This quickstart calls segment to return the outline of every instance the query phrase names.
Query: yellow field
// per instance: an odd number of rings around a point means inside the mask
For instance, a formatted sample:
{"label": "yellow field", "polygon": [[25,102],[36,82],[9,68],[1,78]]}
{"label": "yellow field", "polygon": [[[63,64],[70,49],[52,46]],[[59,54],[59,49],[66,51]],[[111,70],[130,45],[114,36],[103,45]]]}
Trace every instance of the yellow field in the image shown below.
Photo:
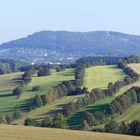
{"label": "yellow field", "polygon": [[135,71],[140,74],[140,64],[138,63],[133,63],[135,64],[131,64],[127,65],[129,66]]}
{"label": "yellow field", "polygon": [[125,135],[112,134],[106,133],[97,133],[93,132],[79,131],[68,130],[58,129],[44,128],[30,127],[20,126],[0,125],[0,140],[140,140],[140,137],[129,136]]}

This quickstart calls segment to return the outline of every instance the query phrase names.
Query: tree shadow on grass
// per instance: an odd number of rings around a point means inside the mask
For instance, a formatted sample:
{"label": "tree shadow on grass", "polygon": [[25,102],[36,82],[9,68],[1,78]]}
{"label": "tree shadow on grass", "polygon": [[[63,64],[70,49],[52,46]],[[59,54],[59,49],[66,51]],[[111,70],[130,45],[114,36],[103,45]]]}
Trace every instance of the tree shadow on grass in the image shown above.
{"label": "tree shadow on grass", "polygon": [[18,83],[22,81],[22,78],[20,77],[18,78],[14,78],[10,80],[7,81],[10,83]]}
{"label": "tree shadow on grass", "polygon": [[75,74],[72,72],[68,73],[59,73],[59,75],[64,76],[73,76]]}
{"label": "tree shadow on grass", "polygon": [[3,97],[8,97],[13,96],[15,95],[9,94],[0,94],[0,98]]}
{"label": "tree shadow on grass", "polygon": [[33,103],[33,100],[31,99],[26,99],[24,100],[18,104],[16,108],[21,110],[25,112],[29,112]]}

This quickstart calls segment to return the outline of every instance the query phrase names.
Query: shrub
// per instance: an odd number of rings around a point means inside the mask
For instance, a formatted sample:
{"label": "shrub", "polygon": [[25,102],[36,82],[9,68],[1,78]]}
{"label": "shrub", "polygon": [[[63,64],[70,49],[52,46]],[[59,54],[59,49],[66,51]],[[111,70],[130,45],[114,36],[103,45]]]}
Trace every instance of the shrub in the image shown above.
{"label": "shrub", "polygon": [[14,119],[18,119],[21,118],[22,114],[20,110],[18,110],[13,113],[13,117]]}
{"label": "shrub", "polygon": [[38,91],[40,90],[40,86],[38,85],[34,87],[33,86],[32,91],[35,91],[33,92]]}
{"label": "shrub", "polygon": [[23,86],[20,86],[16,87],[13,91],[13,95],[16,95],[17,97],[21,97],[20,96],[23,90]]}
{"label": "shrub", "polygon": [[33,103],[35,107],[41,107],[43,104],[41,99],[39,95],[36,95],[33,100]]}
{"label": "shrub", "polygon": [[46,76],[51,75],[51,73],[50,69],[46,68],[43,68],[39,70],[37,75],[40,77],[41,76]]}

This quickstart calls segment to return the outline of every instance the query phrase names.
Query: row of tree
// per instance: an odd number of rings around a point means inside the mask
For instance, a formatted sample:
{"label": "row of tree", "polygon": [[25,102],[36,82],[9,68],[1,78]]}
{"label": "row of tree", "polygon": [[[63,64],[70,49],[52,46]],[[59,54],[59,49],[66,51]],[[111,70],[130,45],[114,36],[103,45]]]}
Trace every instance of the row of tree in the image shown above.
{"label": "row of tree", "polygon": [[31,80],[32,71],[30,70],[27,71],[26,70],[22,76],[21,81],[22,81],[21,84],[14,89],[13,90],[13,95],[16,95],[18,99],[20,97],[22,92],[23,92],[25,86],[30,83],[32,79]]}
{"label": "row of tree", "polygon": [[84,64],[88,66],[101,65],[113,65],[118,63],[121,58],[122,60],[122,57],[101,57],[89,56],[87,57],[81,58],[76,61],[76,64]]}
{"label": "row of tree", "polygon": [[27,126],[37,126],[51,128],[65,128],[63,129],[67,128],[66,120],[63,115],[64,114],[58,113],[53,117],[49,118],[46,118],[44,119],[40,122],[39,122],[35,120],[28,118],[24,121],[24,125]]}
{"label": "row of tree", "polygon": [[[125,86],[135,82],[139,80],[140,75],[128,66],[127,63],[126,59],[130,60],[129,59],[129,57],[127,57],[119,61],[118,66],[120,68],[124,71],[125,74],[127,74],[123,80],[116,81],[114,84],[112,82],[108,84],[108,89],[107,87],[106,93],[110,96],[111,96],[120,90],[120,88],[124,87]],[[129,62],[135,62],[133,59],[133,61],[130,59],[132,61],[127,61]]]}
{"label": "row of tree", "polygon": [[85,95],[86,96],[80,97],[79,97],[77,101],[68,103],[69,104],[65,104],[63,107],[63,113],[65,116],[69,116],[70,115],[81,108],[90,104],[91,104],[100,99],[102,99],[106,97],[106,95],[104,91],[104,90],[97,88],[95,89],[93,89],[90,93]]}
{"label": "row of tree", "polygon": [[131,63],[140,63],[140,57],[138,56],[132,55],[128,57],[126,57],[122,59],[124,63],[130,64]]}
{"label": "row of tree", "polygon": [[69,81],[63,81],[61,84],[57,85],[54,89],[50,91],[46,94],[40,95],[36,95],[33,100],[33,108],[40,107],[44,105],[48,104],[57,99],[61,97],[71,95],[71,94],[73,95],[76,90],[75,86]]}
{"label": "row of tree", "polygon": [[82,86],[84,82],[85,70],[85,65],[77,65],[75,71],[75,86]]}
{"label": "row of tree", "polygon": [[140,102],[140,88],[138,87],[134,87],[130,89],[123,94],[124,95],[119,96],[116,98],[115,99],[107,108],[106,111],[108,114],[119,114],[119,115],[126,111],[127,109],[133,105],[133,104],[138,103]]}
{"label": "row of tree", "polygon": [[136,120],[132,121],[131,123],[127,123],[123,122],[119,125],[119,124],[112,120],[107,124],[106,124],[103,131],[106,132],[114,133],[125,134],[131,135],[140,136],[140,121]]}
{"label": "row of tree", "polygon": [[13,60],[1,59],[0,60],[0,75],[5,74],[6,74],[14,72],[20,71],[20,67],[28,65],[26,64],[28,63]]}

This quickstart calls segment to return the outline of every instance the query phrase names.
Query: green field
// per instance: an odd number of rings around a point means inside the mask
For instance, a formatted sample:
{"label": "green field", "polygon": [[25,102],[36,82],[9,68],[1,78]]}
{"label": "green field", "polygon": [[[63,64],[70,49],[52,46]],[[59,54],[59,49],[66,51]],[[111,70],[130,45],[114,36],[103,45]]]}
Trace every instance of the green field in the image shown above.
{"label": "green field", "polygon": [[13,88],[17,86],[18,84],[19,86],[20,81],[21,73],[13,73],[11,74],[1,75],[0,78],[0,115],[3,114],[7,113],[8,112],[14,111],[16,109],[17,105],[20,101],[16,99],[16,97],[12,95],[12,92]]}
{"label": "green field", "polygon": [[90,67],[86,69],[85,73],[85,77],[84,84],[83,86],[88,87],[89,90],[92,90],[94,88],[107,88],[108,83],[111,82],[117,82],[115,81],[123,79],[125,75],[122,70],[118,68],[115,66],[93,66],[95,67]]}
{"label": "green field", "polygon": [[[126,75],[121,71],[123,70],[119,69],[115,66],[97,66],[95,67],[87,68],[86,70],[86,74],[85,79],[89,79],[86,81],[88,82],[87,85],[89,88],[89,85],[94,85],[94,83],[95,83],[97,87],[101,88],[106,88],[109,82],[114,82],[123,78]],[[59,111],[62,109],[62,104],[64,104],[74,101],[72,100],[76,100],[79,96],[74,96],[72,97],[64,97],[55,101],[48,105],[40,108],[38,108],[32,111],[25,115],[19,120],[15,121],[14,123],[18,124],[19,123],[23,123],[26,118],[30,118],[37,119],[43,118],[50,114],[50,112],[54,112]],[[42,77],[42,79],[34,77],[33,77],[33,81],[27,86],[27,90],[25,90],[29,92],[25,93],[27,92],[25,92],[22,98],[27,97],[27,93],[28,93],[29,93],[32,87],[36,85],[35,81],[34,80],[38,80],[40,84],[39,85],[44,81],[45,81],[45,78]],[[42,86],[42,90],[44,90],[46,91],[49,84],[51,85],[52,88],[55,83],[56,75],[53,75],[53,80],[51,77],[51,82],[53,83],[46,83],[46,85],[44,85],[44,82],[43,82]],[[94,105],[96,106],[101,104],[100,108],[104,104],[110,103],[114,97],[112,97],[110,98],[104,99],[104,101],[100,101],[100,102]],[[92,84],[93,78],[91,79],[88,75],[92,74],[90,75],[96,75],[94,78],[95,81]],[[109,79],[110,74],[114,75],[115,74],[115,76],[113,76],[113,80],[112,77]],[[73,80],[72,77],[69,77],[69,80]],[[98,84],[102,81],[103,85],[102,84]],[[59,76],[61,76],[61,73],[59,73]],[[66,74],[69,76],[72,74]],[[40,92],[39,92],[35,94],[40,94]],[[81,116],[76,118],[79,119],[77,118],[81,118]],[[32,93],[30,95],[34,94],[36,93]],[[100,74],[100,78],[98,77]],[[100,80],[103,79],[105,80]],[[72,120],[71,118],[70,120]],[[85,87],[85,84],[84,85]],[[94,112],[94,109],[93,110]],[[77,114],[76,115],[77,117]]]}
{"label": "green field", "polygon": [[[0,83],[0,115],[4,114],[8,112],[11,112],[18,108],[22,110],[28,111],[27,109],[30,103],[30,99],[36,95],[37,94],[44,94],[55,87],[58,84],[63,81],[68,80],[74,80],[74,69],[66,69],[65,71],[59,72],[52,71],[52,75],[44,77],[37,77],[36,75],[32,76],[32,82],[26,86],[22,95],[20,99],[15,98],[17,97],[12,96],[12,89],[18,85],[19,83],[19,78],[21,77],[21,73],[15,73],[1,76]],[[95,87],[100,88],[106,88],[109,82],[114,82],[123,78],[125,75],[122,71],[115,66],[94,66],[96,67],[91,67],[86,69],[86,73],[84,86],[87,86],[90,90]],[[26,118],[39,119],[46,118],[44,117],[51,115],[53,111],[54,112],[61,111],[62,109],[62,105],[73,101],[77,99],[80,96],[69,96],[67,97],[63,97],[54,101],[46,106],[41,107],[26,113],[27,112],[23,113],[23,117],[20,119],[13,122],[14,123],[18,124],[22,124]],[[115,97],[111,97],[98,101],[95,103],[80,110],[68,118],[68,122],[70,126],[78,126],[81,122],[82,115],[85,111],[89,111],[93,112],[97,110],[103,110],[103,108],[112,101]],[[124,93],[126,90],[139,83],[139,81],[131,85],[124,87],[116,94],[117,96]],[[36,86],[37,85],[41,86],[41,90],[37,92],[33,92],[31,91],[32,87]]]}
{"label": "green field", "polygon": [[[32,76],[32,80],[31,83],[28,84],[28,87],[27,85],[24,91],[24,93],[23,93],[21,98],[24,99],[30,98],[36,95],[37,94],[42,94],[42,93],[44,94],[48,92],[48,91],[52,89],[57,85],[63,81],[75,80],[74,79],[74,69],[66,69],[65,71],[59,72],[52,71],[52,74],[49,76],[37,77],[36,75]],[[38,84],[41,88],[40,90],[36,92],[32,92],[31,89],[32,91],[32,87],[37,86]]]}
{"label": "green field", "polygon": [[[23,74],[19,73],[14,73],[0,76],[0,115],[7,114],[5,113],[12,112],[18,108],[22,110],[28,111],[27,110],[28,107],[29,109],[30,99],[33,97],[37,94],[44,94],[48,92],[48,91],[52,89],[58,84],[63,81],[68,80],[73,80],[74,78],[74,69],[66,69],[65,71],[61,72],[57,72],[53,71],[51,76],[41,77],[33,76],[32,78],[32,82],[28,85],[25,88],[20,99],[17,99],[15,95],[14,97],[12,94],[12,90],[18,85],[19,85],[21,76]],[[37,86],[35,85],[39,85],[41,88],[41,90],[37,92],[33,92],[31,91],[32,87]]]}
{"label": "green field", "polygon": [[[105,88],[105,84],[106,85],[106,87],[109,82],[114,82],[118,80],[118,79],[122,79],[124,77],[124,73],[119,69],[115,66],[97,66],[95,67],[87,68],[86,71],[86,78],[84,79],[87,79],[88,85],[94,85],[94,83],[100,88],[100,87],[104,87]],[[47,117],[45,116],[50,114],[50,112],[60,111],[62,108],[62,104],[65,104],[77,99],[80,96],[74,96],[72,97],[64,97],[55,101],[48,105],[34,110],[25,115],[24,117],[19,120],[18,120],[13,123],[23,123],[24,119],[29,118],[37,119]],[[36,85],[36,82],[34,81],[38,80],[39,85],[42,85],[42,91],[44,90],[46,91],[49,87],[49,91],[51,86],[52,88],[55,84],[56,76],[56,74],[59,74],[60,78],[58,77],[59,79],[63,77],[60,76],[65,75],[60,73],[55,73],[52,79],[52,76],[48,77],[45,77],[51,79],[51,84],[50,82],[41,84],[43,82],[41,81],[46,81],[44,77],[41,78],[41,79],[37,77],[33,77],[33,81],[27,86],[27,93],[25,92],[22,98],[27,97],[27,95],[30,91],[32,87]],[[92,83],[91,80],[93,80],[93,79],[89,79],[89,76],[87,76],[88,74],[95,75],[96,75],[94,79],[95,81],[97,81]],[[67,72],[67,74],[64,74],[69,76],[69,79],[67,76],[67,80],[72,80],[73,76],[71,77],[72,74],[69,74],[73,72]],[[111,72],[111,74],[116,74],[112,80],[112,78],[108,79]],[[99,85],[100,80],[102,80],[99,78],[105,79],[104,80],[103,82],[104,86],[101,84]],[[111,101],[107,99],[106,101],[110,102]],[[36,94],[40,94],[40,92],[37,92]],[[29,93],[31,95],[36,93]],[[98,77],[100,75],[100,78]]]}
{"label": "green field", "polygon": [[62,110],[62,106],[67,103],[72,102],[75,100],[76,100],[82,95],[79,95],[75,96],[69,96],[63,97],[59,99],[56,100],[50,104],[49,104],[45,106],[39,107],[41,108],[36,108],[36,109],[29,112],[25,114],[24,114],[22,118],[14,121],[13,124],[23,124],[25,119],[27,118],[36,119],[42,119],[48,116],[52,115],[52,113],[54,113],[58,111],[61,111]]}
{"label": "green field", "polygon": [[133,63],[135,64],[131,64],[127,65],[129,66],[135,71],[140,74],[140,64],[138,63]]}

